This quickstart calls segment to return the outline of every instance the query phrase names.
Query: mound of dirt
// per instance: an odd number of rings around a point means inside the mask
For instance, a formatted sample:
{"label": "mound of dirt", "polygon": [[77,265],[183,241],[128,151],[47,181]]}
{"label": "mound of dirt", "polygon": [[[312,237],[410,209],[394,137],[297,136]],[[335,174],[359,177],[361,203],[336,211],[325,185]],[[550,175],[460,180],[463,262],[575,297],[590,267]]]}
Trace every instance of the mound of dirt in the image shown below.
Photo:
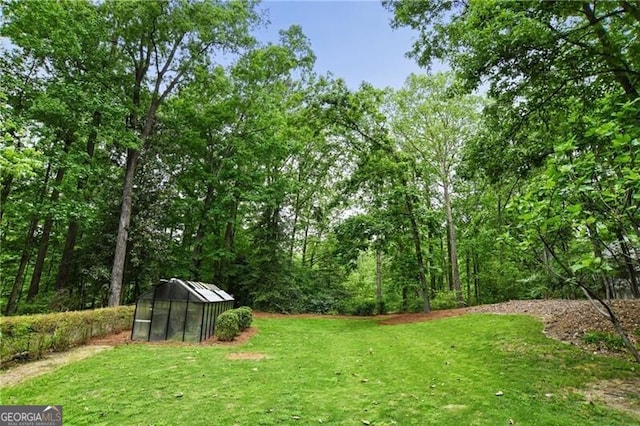
{"label": "mound of dirt", "polygon": [[[618,336],[610,321],[600,313],[596,309],[589,301],[565,300],[517,300],[497,304],[476,306],[468,308],[467,313],[526,314],[541,318],[545,327],[545,334],[550,337],[577,345],[588,350],[615,355],[621,353],[602,345],[585,344],[584,338],[585,334],[591,332],[606,332]],[[612,302],[612,307],[622,326],[636,346],[640,343],[640,300],[617,300]]]}

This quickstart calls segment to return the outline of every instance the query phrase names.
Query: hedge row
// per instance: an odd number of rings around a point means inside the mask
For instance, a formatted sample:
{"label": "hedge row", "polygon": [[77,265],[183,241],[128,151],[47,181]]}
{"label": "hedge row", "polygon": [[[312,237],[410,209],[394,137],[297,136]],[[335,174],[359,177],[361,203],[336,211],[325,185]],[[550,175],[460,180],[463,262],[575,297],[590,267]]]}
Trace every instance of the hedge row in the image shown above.
{"label": "hedge row", "polygon": [[215,334],[218,339],[222,341],[232,341],[240,332],[245,330],[250,327],[253,317],[251,308],[245,306],[235,309],[230,309],[220,314],[217,318],[216,323]]}
{"label": "hedge row", "polygon": [[81,311],[77,311],[9,317],[4,317],[0,323],[0,363],[20,359],[37,359],[42,357],[44,353],[51,351],[63,351],[72,347],[83,344],[92,338],[120,332],[131,328],[134,311],[134,306],[120,306],[120,307]]}

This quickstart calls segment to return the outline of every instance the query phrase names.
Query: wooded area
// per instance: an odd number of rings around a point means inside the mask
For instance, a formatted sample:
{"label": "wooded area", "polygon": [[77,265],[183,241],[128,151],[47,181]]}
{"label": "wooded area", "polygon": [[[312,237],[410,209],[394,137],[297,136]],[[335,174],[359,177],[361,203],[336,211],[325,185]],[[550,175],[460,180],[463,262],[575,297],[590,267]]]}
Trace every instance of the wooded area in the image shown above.
{"label": "wooded area", "polygon": [[382,3],[395,14],[393,25],[411,27],[420,34],[411,54],[427,71],[434,60],[448,61],[453,72],[408,76],[403,89],[379,88],[366,84],[353,91],[339,78],[316,73],[311,45],[299,26],[282,30],[279,44],[261,44],[251,35],[254,27],[267,24],[255,1],[62,1],[4,1],[0,63],[1,297],[3,315],[126,305],[164,277],[212,282],[234,295],[239,304],[279,312],[349,312],[418,311],[523,298],[582,297],[583,291],[602,298],[640,297],[640,6],[635,2],[484,2],[387,0]]}

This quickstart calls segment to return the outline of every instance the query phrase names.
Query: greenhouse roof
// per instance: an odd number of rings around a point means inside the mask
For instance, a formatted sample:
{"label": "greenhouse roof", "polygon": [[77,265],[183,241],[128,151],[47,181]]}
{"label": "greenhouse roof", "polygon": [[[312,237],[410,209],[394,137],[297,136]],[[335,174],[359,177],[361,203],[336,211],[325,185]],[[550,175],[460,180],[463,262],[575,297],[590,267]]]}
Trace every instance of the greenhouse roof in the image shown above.
{"label": "greenhouse roof", "polygon": [[232,301],[235,299],[223,290],[219,288],[214,284],[183,280],[173,278],[169,281],[161,280],[161,283],[166,283],[181,286],[198,299],[203,302],[213,302]]}

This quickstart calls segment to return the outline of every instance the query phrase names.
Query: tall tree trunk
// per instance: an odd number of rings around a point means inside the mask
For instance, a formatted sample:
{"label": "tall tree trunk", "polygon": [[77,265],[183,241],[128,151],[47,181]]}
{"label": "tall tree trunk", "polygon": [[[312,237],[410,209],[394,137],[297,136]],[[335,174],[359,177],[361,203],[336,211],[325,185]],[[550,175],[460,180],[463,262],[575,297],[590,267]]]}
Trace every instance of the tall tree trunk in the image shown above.
{"label": "tall tree trunk", "polygon": [[451,274],[453,283],[453,287],[456,293],[457,302],[460,307],[464,305],[464,302],[461,289],[461,285],[459,273],[455,226],[453,219],[452,209],[448,182],[445,182],[443,186],[444,198],[444,204],[448,229],[449,260],[451,269]]}
{"label": "tall tree trunk", "polygon": [[[423,292],[424,302],[424,312],[427,313],[431,311],[429,294],[425,271],[422,249],[422,245],[420,231],[414,213],[413,203],[410,197],[406,192],[404,196],[408,215],[410,220],[417,264],[418,266],[418,275],[421,291]],[[407,183],[403,178],[403,187],[408,188]]]}
{"label": "tall tree trunk", "polygon": [[304,267],[306,260],[307,248],[308,244],[309,221],[305,222],[304,235],[302,250],[302,264]]}
{"label": "tall tree trunk", "polygon": [[[29,288],[27,298],[29,302],[33,301],[39,292],[39,286],[48,249],[50,236],[53,225],[53,219],[52,215],[48,215],[44,224],[39,247]],[[66,169],[62,167],[57,171],[52,192],[50,199],[53,206],[57,203],[60,193],[58,189],[61,184],[65,174]],[[65,135],[64,140],[64,145],[63,149],[64,155],[68,153],[74,139],[69,135]]]}
{"label": "tall tree trunk", "polygon": [[77,219],[73,218],[69,223],[67,231],[61,260],[59,266],[56,281],[55,288],[58,293],[69,286],[69,282],[71,278],[71,274],[74,258],[75,244],[79,230],[79,225]]}
{"label": "tall tree trunk", "polygon": [[214,187],[212,183],[207,184],[207,191],[204,202],[194,241],[194,247],[192,255],[192,274],[195,280],[200,280],[200,268],[202,263],[203,241],[205,234],[205,229],[207,221],[207,217],[213,203],[214,195]]}
{"label": "tall tree trunk", "polygon": [[433,232],[430,227],[427,235],[428,241],[427,249],[428,253],[428,268],[430,281],[430,285],[432,294],[435,294],[437,290],[437,279],[434,266],[435,260],[434,253]]}
{"label": "tall tree trunk", "polygon": [[467,299],[470,304],[471,300],[471,280],[470,273],[471,269],[470,266],[471,262],[470,258],[471,256],[469,252],[467,251],[465,258],[466,272],[466,285]]}
{"label": "tall tree trunk", "polygon": [[111,275],[110,288],[110,293],[107,305],[111,307],[120,305],[123,278],[127,246],[128,232],[132,210],[133,183],[135,175],[135,171],[140,154],[138,149],[128,148],[123,191],[121,210],[116,241],[116,245]]}
{"label": "tall tree trunk", "polygon": [[18,269],[4,312],[7,316],[12,315],[16,312],[18,300],[21,292],[24,278],[24,274],[26,269],[33,246],[33,242],[36,228],[37,228],[38,219],[34,217],[31,221],[22,253]]}
{"label": "tall tree trunk", "polygon": [[379,247],[376,250],[376,312],[379,314],[384,314],[383,310],[382,289],[382,262],[381,251]]}
{"label": "tall tree trunk", "polygon": [[478,255],[474,252],[473,259],[473,275],[474,287],[476,302],[478,305],[482,304],[481,298],[479,272],[480,272],[479,268],[479,264]]}
{"label": "tall tree trunk", "polygon": [[[68,286],[74,261],[74,256],[75,244],[79,230],[78,218],[72,217],[69,223],[66,235],[64,247],[56,278],[55,290],[59,292]],[[92,128],[88,138],[86,151],[88,156],[89,163],[94,155],[98,131],[102,117],[100,111],[94,111],[92,122]],[[78,192],[81,192],[85,188],[88,175],[83,179],[79,179],[77,185]],[[88,202],[88,196],[83,198]]]}
{"label": "tall tree trunk", "polygon": [[36,259],[27,296],[27,301],[32,302],[38,294],[40,281],[44,267],[44,262],[47,254],[50,235],[53,224],[53,220],[51,216],[46,218],[41,236],[38,253]]}
{"label": "tall tree trunk", "polygon": [[447,274],[448,291],[455,291],[454,284],[453,269],[451,261],[452,257],[452,247],[450,243],[451,240],[449,223],[447,218],[446,227],[446,231],[447,251],[446,256],[445,263]]}
{"label": "tall tree trunk", "polygon": [[[294,255],[297,227],[299,217],[300,201],[300,191],[298,190],[296,194],[294,205],[294,216],[292,224],[292,228],[290,241],[289,252],[289,256],[290,260],[293,260],[293,255]],[[301,176],[300,178],[300,171],[298,175],[298,179],[300,182]]]}

